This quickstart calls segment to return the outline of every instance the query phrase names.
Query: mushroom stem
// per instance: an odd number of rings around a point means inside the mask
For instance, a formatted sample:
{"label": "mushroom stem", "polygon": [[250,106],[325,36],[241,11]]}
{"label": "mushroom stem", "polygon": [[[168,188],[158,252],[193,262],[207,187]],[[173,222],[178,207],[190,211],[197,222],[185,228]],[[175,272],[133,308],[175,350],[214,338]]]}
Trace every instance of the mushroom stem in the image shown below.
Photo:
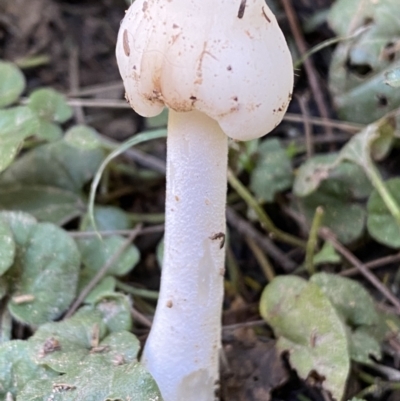
{"label": "mushroom stem", "polygon": [[211,401],[216,399],[215,392],[219,375],[219,357],[221,330],[221,314],[223,295],[225,217],[227,182],[227,138],[216,121],[198,111],[178,113],[170,109],[169,114],[167,145],[167,178],[165,244],[160,294],[152,328],[144,349],[142,361],[156,380],[165,401]]}

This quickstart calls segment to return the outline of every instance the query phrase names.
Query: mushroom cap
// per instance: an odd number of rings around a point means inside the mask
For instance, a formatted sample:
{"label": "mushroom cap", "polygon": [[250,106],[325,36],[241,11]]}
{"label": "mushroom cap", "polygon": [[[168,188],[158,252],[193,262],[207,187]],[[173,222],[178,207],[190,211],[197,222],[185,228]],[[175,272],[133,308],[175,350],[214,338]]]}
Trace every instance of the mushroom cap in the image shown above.
{"label": "mushroom cap", "polygon": [[124,82],[127,100],[138,114],[149,117],[159,114],[165,106],[179,112],[186,112],[196,109],[216,120],[227,135],[238,140],[248,140],[265,135],[279,124],[290,102],[293,84],[293,71],[291,55],[284,37],[272,12],[262,0],[136,0],[131,6],[121,24],[117,43],[116,54],[120,72]]}

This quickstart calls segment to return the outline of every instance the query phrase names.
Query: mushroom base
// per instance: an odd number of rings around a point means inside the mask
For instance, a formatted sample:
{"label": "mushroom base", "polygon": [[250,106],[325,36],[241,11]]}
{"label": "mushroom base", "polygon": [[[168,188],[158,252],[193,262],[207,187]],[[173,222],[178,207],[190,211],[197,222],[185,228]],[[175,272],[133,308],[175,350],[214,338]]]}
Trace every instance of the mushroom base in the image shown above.
{"label": "mushroom base", "polygon": [[167,181],[165,243],[160,294],[152,328],[143,352],[142,362],[157,381],[164,401],[212,401],[216,399],[216,392],[219,375],[219,352],[221,345],[221,320],[225,250],[225,212],[227,185],[227,159],[228,147],[227,138],[216,121],[197,111],[178,113],[170,110],[167,143]]}

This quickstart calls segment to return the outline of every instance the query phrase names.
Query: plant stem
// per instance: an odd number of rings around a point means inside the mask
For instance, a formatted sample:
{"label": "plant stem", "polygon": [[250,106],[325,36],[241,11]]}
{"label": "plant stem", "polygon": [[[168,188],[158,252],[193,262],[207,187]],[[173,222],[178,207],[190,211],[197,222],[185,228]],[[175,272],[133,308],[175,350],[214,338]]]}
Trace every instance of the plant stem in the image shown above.
{"label": "plant stem", "polygon": [[250,208],[252,208],[257,215],[263,227],[272,234],[274,238],[281,241],[296,247],[299,247],[305,249],[306,247],[306,243],[300,239],[285,232],[276,227],[270,218],[263,209],[257,201],[248,190],[236,177],[232,171],[228,168],[228,182],[236,191]]}
{"label": "plant stem", "polygon": [[386,187],[379,173],[373,165],[372,168],[366,166],[365,170],[373,185],[381,197],[386,206],[398,224],[400,225],[400,210],[399,206],[395,200]]}
{"label": "plant stem", "polygon": [[316,209],[312,223],[309,236],[307,243],[306,252],[305,265],[308,272],[310,276],[315,274],[315,269],[313,259],[318,240],[318,231],[321,226],[324,213],[323,208],[319,206]]}
{"label": "plant stem", "polygon": [[263,272],[266,278],[270,283],[276,276],[276,274],[267,256],[256,243],[252,238],[248,237],[245,238],[245,239],[247,243],[254,255]]}
{"label": "plant stem", "polygon": [[116,287],[121,290],[131,295],[143,298],[157,300],[159,295],[158,291],[153,291],[140,288],[136,288],[130,285],[124,283],[119,280],[116,280]]}
{"label": "plant stem", "polygon": [[226,179],[228,146],[227,138],[216,121],[197,111],[178,113],[170,109],[169,115],[167,145],[167,177],[164,257],[159,298],[153,324],[143,352],[142,362],[155,379],[165,401],[209,401],[215,399],[215,390],[219,375],[219,351],[221,347],[221,321],[225,248],[223,243],[225,235]]}
{"label": "plant stem", "polygon": [[141,223],[156,224],[164,223],[165,219],[165,214],[163,213],[128,213],[127,216],[133,224]]}

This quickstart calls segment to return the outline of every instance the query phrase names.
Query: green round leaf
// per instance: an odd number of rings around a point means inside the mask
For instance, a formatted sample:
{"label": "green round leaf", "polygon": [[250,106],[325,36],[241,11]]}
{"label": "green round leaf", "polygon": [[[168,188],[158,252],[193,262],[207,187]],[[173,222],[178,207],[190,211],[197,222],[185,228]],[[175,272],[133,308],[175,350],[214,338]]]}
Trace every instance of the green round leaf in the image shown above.
{"label": "green round leaf", "polygon": [[140,363],[136,362],[118,364],[118,360],[113,364],[105,364],[101,358],[93,358],[93,361],[78,365],[74,371],[52,380],[34,380],[28,383],[20,394],[17,401],[42,401],[46,400],[59,401],[94,400],[92,401],[118,400],[141,401],[162,401],[162,397],[155,381]]}
{"label": "green round leaf", "polygon": [[107,326],[110,332],[114,332],[129,331],[132,329],[132,324],[131,305],[128,298],[125,295],[116,293],[103,294],[103,296],[97,300],[96,309],[100,311],[103,316],[103,320]]}
{"label": "green round leaf", "polygon": [[352,360],[359,363],[366,364],[373,364],[372,355],[375,359],[380,360],[381,358],[381,347],[379,342],[367,331],[362,328],[354,331],[349,334],[350,344],[350,355]]}
{"label": "green round leaf", "polygon": [[400,35],[400,28],[397,17],[400,13],[400,2],[396,0],[374,1],[365,1],[360,8],[360,0],[339,0],[332,6],[329,17],[329,22],[334,31],[341,37],[356,36],[349,40],[343,40],[336,47],[330,67],[329,86],[339,113],[342,119],[366,124],[376,120],[385,115],[390,111],[400,106],[400,97],[397,89],[386,84],[386,75],[391,71],[400,67],[400,62],[396,54],[397,39]]}
{"label": "green round leaf", "polygon": [[[368,201],[367,206],[368,217],[367,220],[367,226],[369,234],[377,241],[382,244],[396,249],[400,248],[400,227],[391,214],[377,191],[373,191]],[[400,178],[395,178],[385,182],[385,186],[397,204],[400,205]]]}
{"label": "green round leaf", "polygon": [[39,117],[50,122],[64,123],[65,122],[72,117],[73,113],[72,109],[67,103],[64,96],[55,90],[47,88],[42,88],[34,91],[29,97],[28,107],[32,109]]}
{"label": "green round leaf", "polygon": [[33,380],[44,379],[49,379],[57,376],[56,372],[51,370],[46,367],[38,365],[30,358],[29,351],[29,345],[27,341],[13,340],[0,345],[0,398],[5,401],[7,393],[11,393],[12,396],[16,397],[27,383]]}
{"label": "green round leaf", "polygon": [[310,281],[316,284],[323,292],[326,295],[346,324],[355,327],[366,325],[372,326],[378,323],[378,315],[376,311],[373,299],[363,286],[356,281],[351,279],[333,274],[323,273],[317,273],[312,276]]}
{"label": "green round leaf", "polygon": [[[11,225],[17,245],[17,253],[12,273],[19,276],[15,281],[11,300],[8,305],[9,310],[14,318],[26,324],[37,326],[57,318],[64,312],[75,297],[80,265],[79,253],[73,240],[65,231],[49,223],[35,223],[23,227],[22,234],[15,231],[15,227]],[[22,237],[25,241],[18,241]]]}
{"label": "green round leaf", "polygon": [[36,134],[37,137],[48,142],[52,142],[58,140],[62,138],[62,130],[59,125],[56,124],[40,118],[39,121],[39,126],[37,131]]}
{"label": "green round leaf", "polygon": [[25,78],[20,69],[13,64],[8,62],[0,61],[0,108],[2,108],[16,102],[24,90],[26,85]]}
{"label": "green round leaf", "polygon": [[293,177],[291,162],[285,151],[277,139],[267,139],[262,141],[257,151],[258,153],[258,158],[254,169],[251,174],[250,188],[261,203],[266,202],[271,202],[274,200],[276,193],[289,189],[292,185]]}
{"label": "green round leaf", "polygon": [[0,276],[6,272],[12,265],[14,261],[16,246],[12,232],[7,223],[0,218]]}
{"label": "green round leaf", "polygon": [[0,110],[0,172],[10,165],[14,159],[23,142],[26,137],[33,135],[36,131],[39,123],[37,118],[33,112],[29,108],[20,106],[22,107],[16,107],[4,110]]}
{"label": "green round leaf", "polygon": [[101,143],[98,134],[96,130],[90,127],[83,125],[78,125],[69,129],[66,133],[64,138],[66,142],[72,146],[77,148],[86,150],[95,149],[101,147]]}
{"label": "green round leaf", "polygon": [[353,242],[361,236],[363,232],[365,223],[366,213],[363,207],[357,203],[353,203],[353,196],[348,188],[347,188],[338,180],[329,179],[323,182],[318,190],[308,196],[303,198],[299,198],[299,202],[300,208],[311,223],[316,209],[321,206],[324,210],[324,214],[322,224],[330,228],[338,237],[341,242],[346,243]]}
{"label": "green round leaf", "polygon": [[[106,276],[108,277],[103,278],[88,295],[85,299],[85,304],[94,304],[101,299],[109,294],[114,292],[116,286],[116,282],[115,278],[111,276]],[[90,282],[93,277],[92,272],[87,269],[82,269],[79,282],[79,293],[81,288],[82,289]]]}
{"label": "green round leaf", "polygon": [[[104,152],[101,150],[80,150],[73,147],[62,141],[55,142],[39,146],[26,153],[21,157],[4,173],[0,177],[0,186],[21,184],[22,185],[42,185],[60,188],[81,194],[80,192],[85,183],[91,179],[97,170],[104,157]],[[1,124],[1,114],[0,116],[0,126]]]}
{"label": "green round leaf", "polygon": [[331,303],[318,286],[295,276],[276,277],[264,290],[260,302],[260,312],[262,316],[272,327],[278,339],[277,346],[282,351],[289,351],[289,357],[292,367],[296,369],[300,377],[306,379],[312,371],[316,371],[318,375],[326,378],[321,385],[329,391],[336,400],[341,400],[345,390],[347,377],[350,366],[346,329]]}
{"label": "green round leaf", "polygon": [[[94,211],[94,217],[98,231],[102,231],[119,230],[124,230],[129,229],[131,225],[128,217],[126,213],[121,209],[116,207],[110,206],[95,206]],[[81,221],[80,230],[83,231],[90,231],[94,228],[91,227],[90,220],[87,213]]]}
{"label": "green round leaf", "polygon": [[65,373],[72,370],[89,356],[92,348],[100,344],[107,334],[107,328],[103,322],[101,313],[91,308],[85,308],[78,311],[75,315],[68,319],[60,322],[54,322],[45,324],[39,327],[34,336],[29,339],[31,357],[35,360],[37,364],[45,365],[60,373]]}
{"label": "green round leaf", "polygon": [[72,192],[49,186],[24,185],[0,186],[0,208],[7,210],[20,210],[31,214],[39,220],[53,223],[57,225],[62,225],[73,218],[80,214],[84,207],[83,201],[78,194]]}
{"label": "green round leaf", "polygon": [[[117,253],[126,240],[125,238],[118,236],[113,236],[102,239],[95,237],[82,239],[78,239],[77,242],[79,248],[82,256],[82,261],[84,265],[95,274],[97,272]],[[129,245],[119,258],[113,264],[108,271],[108,275],[114,275],[121,276],[126,274],[133,269],[140,259],[140,254],[138,249],[133,245]]]}

